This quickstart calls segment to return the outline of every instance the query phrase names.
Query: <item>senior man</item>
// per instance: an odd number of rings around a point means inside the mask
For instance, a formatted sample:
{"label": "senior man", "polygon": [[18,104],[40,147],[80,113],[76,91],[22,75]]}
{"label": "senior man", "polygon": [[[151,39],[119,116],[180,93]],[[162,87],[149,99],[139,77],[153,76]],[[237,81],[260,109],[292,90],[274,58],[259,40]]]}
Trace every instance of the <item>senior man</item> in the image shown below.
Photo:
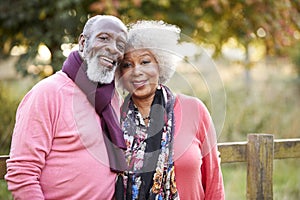
{"label": "senior man", "polygon": [[[114,74],[118,63],[123,57],[127,36],[127,27],[115,16],[97,15],[88,20],[79,39],[79,50],[71,53],[63,64],[62,70],[36,84],[25,96],[19,106],[16,115],[16,121],[11,145],[10,158],[7,162],[7,173],[5,177],[8,184],[8,189],[12,192],[14,199],[61,199],[112,199],[114,194],[116,176],[115,172],[122,169],[117,161],[121,161],[113,156],[121,152],[125,146],[118,120],[119,115],[120,99],[115,91],[114,82]],[[111,154],[111,149],[115,150]]]}

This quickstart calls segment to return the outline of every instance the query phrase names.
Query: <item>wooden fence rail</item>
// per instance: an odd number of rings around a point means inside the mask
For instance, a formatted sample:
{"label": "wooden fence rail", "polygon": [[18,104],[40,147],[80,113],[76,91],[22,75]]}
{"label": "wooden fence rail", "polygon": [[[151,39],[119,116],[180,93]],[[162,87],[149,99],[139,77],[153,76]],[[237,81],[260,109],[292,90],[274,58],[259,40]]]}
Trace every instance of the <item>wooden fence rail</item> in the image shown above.
{"label": "wooden fence rail", "polygon": [[[273,159],[300,158],[300,138],[294,139],[282,139],[274,140],[273,135],[269,134],[249,134],[247,137],[247,142],[218,143],[218,147],[220,152],[221,158],[221,163],[226,163],[247,162],[247,200],[269,200],[273,199]],[[6,161],[9,157],[4,155],[5,156],[0,156],[0,179],[3,179],[6,172]]]}

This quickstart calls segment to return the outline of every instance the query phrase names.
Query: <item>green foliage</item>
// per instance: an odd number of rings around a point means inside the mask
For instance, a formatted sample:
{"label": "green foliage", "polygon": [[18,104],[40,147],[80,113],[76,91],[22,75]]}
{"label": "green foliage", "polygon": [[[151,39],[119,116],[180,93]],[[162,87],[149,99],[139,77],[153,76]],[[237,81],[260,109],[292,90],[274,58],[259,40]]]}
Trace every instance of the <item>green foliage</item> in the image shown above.
{"label": "green foliage", "polygon": [[[299,102],[300,96],[299,89],[297,86],[297,80],[292,79],[291,75],[287,76],[283,75],[284,69],[282,69],[282,73],[276,66],[268,66],[274,69],[267,72],[265,68],[255,74],[256,76],[263,75],[266,79],[260,80],[255,77],[249,89],[244,84],[243,79],[235,77],[232,83],[225,86],[227,97],[227,108],[226,121],[220,139],[222,141],[236,141],[245,140],[247,133],[265,133],[274,134],[274,138],[294,138],[299,137],[299,133],[300,127],[298,117],[300,111]],[[286,69],[285,62],[280,62],[277,60],[279,66],[281,67]]]}
{"label": "green foliage", "polygon": [[[102,12],[113,13],[123,17],[129,22],[141,19],[162,19],[170,23],[178,25],[186,35],[190,36],[198,42],[212,44],[214,45],[217,53],[221,50],[223,44],[231,37],[235,38],[246,47],[251,42],[257,40],[262,40],[267,47],[267,53],[272,54],[279,53],[281,48],[291,45],[295,41],[294,34],[299,33],[300,27],[296,19],[300,18],[300,3],[292,0],[283,1],[255,0],[244,1],[232,0],[209,0],[205,1],[187,0],[178,1],[174,0],[155,1],[151,0],[114,1],[112,0],[108,1],[100,0],[96,4],[100,4],[103,6],[92,7],[95,12]],[[96,9],[99,7],[102,9]]]}
{"label": "green foliage", "polygon": [[33,62],[37,54],[38,46],[41,44],[45,44],[50,50],[52,54],[52,64],[56,69],[60,68],[63,60],[63,56],[60,47],[62,43],[74,43],[81,32],[83,23],[87,19],[87,15],[84,10],[90,1],[76,0],[71,1],[67,0],[56,0],[52,1],[44,0],[33,0],[29,1],[23,0],[16,0],[12,1],[1,1],[0,6],[0,32],[1,36],[0,41],[0,54],[2,58],[9,55],[11,50],[15,46],[26,46],[28,49],[26,53],[21,56],[19,61],[17,64],[17,68],[22,74],[27,75],[27,66]]}
{"label": "green foliage", "polygon": [[291,49],[290,54],[292,61],[294,65],[294,66],[299,78],[300,78],[300,42],[299,42],[294,46],[295,47]]}

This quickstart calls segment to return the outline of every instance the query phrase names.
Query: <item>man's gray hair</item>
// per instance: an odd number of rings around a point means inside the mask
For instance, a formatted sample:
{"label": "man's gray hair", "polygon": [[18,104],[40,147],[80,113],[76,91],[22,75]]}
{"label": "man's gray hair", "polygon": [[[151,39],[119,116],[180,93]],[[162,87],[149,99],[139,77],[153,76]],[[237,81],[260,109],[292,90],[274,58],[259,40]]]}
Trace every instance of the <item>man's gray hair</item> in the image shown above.
{"label": "man's gray hair", "polygon": [[181,31],[178,27],[174,25],[168,24],[162,21],[142,20],[129,25],[128,39],[126,50],[131,51],[137,49],[146,49],[150,51],[153,55],[157,62],[159,66],[159,84],[163,84],[167,82],[173,75],[176,69],[176,65],[178,60],[178,56],[176,56],[176,50]]}
{"label": "man's gray hair", "polygon": [[88,19],[83,29],[82,35],[86,38],[86,41],[88,41],[90,37],[91,33],[91,28],[94,24],[97,21],[103,19],[111,19],[121,22],[119,23],[124,25],[124,30],[127,30],[127,28],[122,21],[118,18],[114,16],[110,15],[96,15]]}

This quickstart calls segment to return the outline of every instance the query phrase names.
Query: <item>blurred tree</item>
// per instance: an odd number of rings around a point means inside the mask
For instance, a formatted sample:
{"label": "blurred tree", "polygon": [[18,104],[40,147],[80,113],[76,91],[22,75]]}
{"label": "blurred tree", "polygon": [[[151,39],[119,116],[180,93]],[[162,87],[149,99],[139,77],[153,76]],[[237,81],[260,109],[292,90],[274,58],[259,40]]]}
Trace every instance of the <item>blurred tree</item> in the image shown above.
{"label": "blurred tree", "polygon": [[255,41],[261,41],[265,45],[267,54],[271,55],[280,54],[282,49],[291,45],[300,38],[300,1],[292,0],[273,1],[271,0],[193,0],[162,0],[158,1],[154,0],[54,0],[50,2],[47,0],[16,0],[12,1],[0,1],[0,34],[3,36],[0,38],[1,56],[8,55],[15,45],[23,45],[27,47],[26,53],[21,56],[17,68],[25,74],[28,61],[33,62],[40,44],[45,44],[51,52],[52,56],[52,65],[56,70],[60,68],[63,56],[62,55],[61,44],[76,42],[84,23],[89,15],[100,14],[112,14],[118,16],[126,23],[133,22],[140,19],[161,19],[169,23],[175,24],[182,28],[183,33],[193,38],[196,42],[210,44],[215,47],[215,57],[221,52],[222,47],[229,39],[234,38],[244,47],[246,54],[246,66],[247,68],[249,44]]}
{"label": "blurred tree", "polygon": [[0,4],[0,55],[2,58],[10,55],[12,48],[16,46],[24,46],[27,50],[21,55],[16,67],[22,74],[26,75],[28,65],[33,63],[38,64],[35,59],[38,52],[38,47],[42,44],[46,45],[50,51],[52,56],[51,65],[57,69],[61,67],[63,57],[61,49],[61,43],[74,43],[81,32],[83,24],[86,20],[88,16],[86,10],[91,1],[81,0],[55,0],[51,1],[45,0],[14,0],[12,1],[1,1]]}
{"label": "blurred tree", "polygon": [[91,11],[98,13],[110,13],[118,16],[122,16],[124,21],[128,22],[140,19],[162,19],[170,23],[176,24],[183,29],[184,33],[190,36],[197,41],[212,44],[216,47],[216,53],[219,53],[223,44],[227,42],[229,38],[236,38],[240,43],[246,47],[251,41],[259,39],[263,41],[267,48],[267,54],[279,54],[282,47],[291,45],[293,41],[300,38],[300,1],[290,0],[277,1],[267,0],[248,0],[244,1],[238,0],[183,0],[179,1],[175,0],[163,0],[159,1],[151,0],[132,0],[128,1],[116,0],[97,0],[91,6]]}

